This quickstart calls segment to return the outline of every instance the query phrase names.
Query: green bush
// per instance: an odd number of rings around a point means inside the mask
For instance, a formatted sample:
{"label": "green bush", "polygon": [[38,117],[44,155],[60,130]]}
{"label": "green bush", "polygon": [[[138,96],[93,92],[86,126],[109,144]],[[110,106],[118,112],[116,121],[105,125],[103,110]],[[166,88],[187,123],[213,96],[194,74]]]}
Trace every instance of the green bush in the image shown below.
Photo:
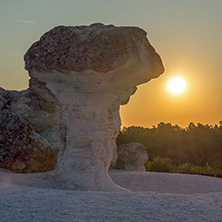
{"label": "green bush", "polygon": [[214,172],[213,168],[211,168],[207,163],[204,167],[198,166],[196,166],[190,163],[184,163],[186,164],[179,165],[177,169],[178,174],[179,173],[196,174],[214,174]]}
{"label": "green bush", "polygon": [[[174,167],[171,162],[171,160],[167,158],[155,157],[154,158],[152,161],[147,161],[145,165],[146,171],[159,172],[174,172]],[[214,175],[214,169],[207,164],[204,167],[200,166],[195,166],[194,164],[190,163],[186,163],[178,166],[176,172],[178,173],[193,174],[197,174]],[[222,175],[222,169],[217,169],[216,171],[217,175]]]}
{"label": "green bush", "polygon": [[192,172],[190,173],[198,174],[202,174],[203,172],[203,168],[200,166],[193,166],[192,168]]}
{"label": "green bush", "polygon": [[[189,163],[184,163],[186,164],[179,165],[177,169],[177,172],[180,173],[185,173],[189,174],[194,173],[194,168],[195,166],[193,164]],[[200,168],[196,169],[199,170],[200,170]]]}
{"label": "green bush", "polygon": [[153,157],[155,158],[151,161],[147,161],[145,165],[146,171],[159,172],[173,172],[174,167],[173,166],[170,159],[166,158],[157,157]]}
{"label": "green bush", "polygon": [[206,166],[205,165],[202,169],[202,174],[214,174],[214,172],[213,168],[211,168],[207,163]]}
{"label": "green bush", "polygon": [[222,175],[222,169],[217,169],[216,171],[218,175]]}

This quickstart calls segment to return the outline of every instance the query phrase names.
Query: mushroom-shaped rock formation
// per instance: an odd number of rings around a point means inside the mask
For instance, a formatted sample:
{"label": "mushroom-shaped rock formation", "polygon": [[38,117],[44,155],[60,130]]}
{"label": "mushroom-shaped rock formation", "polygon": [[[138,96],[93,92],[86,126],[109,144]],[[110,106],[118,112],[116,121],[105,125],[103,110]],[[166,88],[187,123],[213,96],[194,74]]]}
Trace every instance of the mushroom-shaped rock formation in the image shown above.
{"label": "mushroom-shaped rock formation", "polygon": [[136,86],[159,76],[164,70],[160,57],[150,44],[146,37],[146,32],[139,28],[135,27],[116,27],[112,25],[94,24],[88,26],[58,26],[44,34],[37,42],[33,44],[24,56],[25,62],[25,67],[28,71],[31,78],[30,83],[30,90],[38,94],[40,90],[39,85],[41,85],[41,95],[52,96],[57,100],[59,105],[58,126],[60,137],[60,149],[56,171],[62,180],[71,187],[77,185],[85,189],[92,190],[115,191],[121,189],[109,178],[108,171],[116,144],[116,138],[119,132],[120,125],[119,108],[121,104],[126,104],[130,96],[136,92]]}

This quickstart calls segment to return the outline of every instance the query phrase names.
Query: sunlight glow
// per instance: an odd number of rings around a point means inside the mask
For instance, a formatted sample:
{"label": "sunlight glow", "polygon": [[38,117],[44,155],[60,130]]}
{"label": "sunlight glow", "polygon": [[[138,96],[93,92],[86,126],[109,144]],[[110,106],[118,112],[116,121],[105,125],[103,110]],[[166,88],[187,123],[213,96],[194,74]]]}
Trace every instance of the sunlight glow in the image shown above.
{"label": "sunlight glow", "polygon": [[180,77],[174,77],[170,79],[167,84],[167,88],[170,93],[174,95],[178,95],[181,94],[185,91],[186,87],[186,83],[184,79]]}

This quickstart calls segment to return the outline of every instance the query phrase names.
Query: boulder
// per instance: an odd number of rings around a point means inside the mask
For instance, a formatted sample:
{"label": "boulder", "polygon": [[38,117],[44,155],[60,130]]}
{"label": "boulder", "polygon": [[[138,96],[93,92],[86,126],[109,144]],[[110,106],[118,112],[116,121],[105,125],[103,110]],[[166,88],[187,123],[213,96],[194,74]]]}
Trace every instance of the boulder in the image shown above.
{"label": "boulder", "polygon": [[53,149],[58,152],[60,148],[60,139],[58,121],[59,110],[59,106],[57,101],[51,93],[46,90],[44,90],[44,86],[37,82],[35,82],[35,86],[37,90],[34,90],[30,88],[26,90],[21,92],[13,99],[8,107],[10,110],[23,118],[32,126],[33,130],[43,138],[47,140]]}
{"label": "boulder", "polygon": [[119,145],[117,149],[118,157],[117,161],[114,167],[114,168],[119,169],[124,169],[134,171],[145,171],[145,167],[144,165],[148,159],[148,154],[146,148],[143,144],[139,143],[125,143],[127,144],[123,144]]}
{"label": "boulder", "polygon": [[52,169],[56,163],[56,153],[49,144],[48,141],[36,134],[31,125],[24,119],[20,116],[10,111],[10,110],[5,109],[0,112],[0,167],[8,169],[17,172],[21,173],[40,172],[48,171]]}
{"label": "boulder", "polygon": [[59,142],[57,123],[55,123],[57,120],[58,109],[52,99],[50,101],[50,96],[43,96],[48,100],[44,100],[40,92],[42,92],[39,85],[39,93],[33,92],[29,89],[20,92],[7,90],[0,88],[0,167],[16,172],[23,173],[45,172],[51,170],[55,167],[57,160],[57,155],[60,147]]}

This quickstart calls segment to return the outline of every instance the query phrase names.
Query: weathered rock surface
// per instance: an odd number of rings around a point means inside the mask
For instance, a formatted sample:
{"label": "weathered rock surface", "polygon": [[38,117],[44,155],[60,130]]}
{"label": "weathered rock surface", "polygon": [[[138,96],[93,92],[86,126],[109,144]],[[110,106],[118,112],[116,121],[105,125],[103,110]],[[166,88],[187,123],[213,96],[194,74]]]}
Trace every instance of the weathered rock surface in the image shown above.
{"label": "weathered rock surface", "polygon": [[0,167],[8,169],[19,173],[42,172],[47,171],[52,169],[56,163],[56,153],[49,144],[48,141],[36,134],[30,124],[24,119],[20,116],[4,108],[0,113]]}
{"label": "weathered rock surface", "polygon": [[17,172],[22,173],[45,172],[53,169],[57,161],[57,154],[59,150],[59,135],[57,126],[58,116],[57,118],[58,108],[54,101],[50,96],[50,94],[42,95],[41,87],[36,84],[39,90],[34,92],[30,89],[25,90],[20,92],[16,91],[10,91],[0,88],[0,167],[8,169]]}
{"label": "weathered rock surface", "polygon": [[87,70],[92,70],[101,73],[106,73],[118,69],[127,63],[127,69],[129,68],[137,70],[146,64],[149,65],[149,69],[152,73],[152,77],[158,77],[163,71],[163,67],[159,56],[147,40],[145,31],[136,27],[116,27],[112,25],[105,25],[98,23],[87,26],[78,26],[74,27],[58,26],[43,35],[38,41],[33,44],[25,55],[25,67],[28,71],[34,69],[39,72],[56,70],[60,72],[74,71],[79,72],[83,72]]}
{"label": "weathered rock surface", "polygon": [[118,146],[117,150],[118,154],[118,158],[114,168],[119,169],[123,169],[135,171],[145,171],[145,167],[144,165],[148,159],[148,154],[146,148],[143,144],[139,143],[129,143],[125,144],[122,144]]}
{"label": "weathered rock surface", "polygon": [[146,32],[136,27],[116,27],[112,25],[95,24],[88,26],[67,27],[63,26],[56,27],[43,35],[40,40],[33,44],[24,56],[25,62],[25,67],[28,71],[31,78],[28,90],[18,93],[10,99],[0,98],[0,108],[8,109],[31,127],[26,138],[35,135],[40,143],[47,142],[40,147],[52,147],[55,151],[59,149],[58,160],[55,171],[61,179],[72,188],[79,186],[84,189],[95,190],[117,190],[121,189],[109,178],[108,172],[116,145],[116,138],[119,132],[121,123],[119,115],[119,107],[128,102],[130,96],[136,92],[136,86],[159,76],[164,70],[161,60],[159,56],[146,38]]}
{"label": "weathered rock surface", "polygon": [[60,147],[59,129],[58,124],[59,106],[57,101],[51,93],[46,90],[42,85],[35,81],[35,91],[31,88],[21,92],[11,101],[10,106],[10,110],[27,120],[28,123],[33,127],[34,131],[42,137],[46,139],[52,147],[55,150],[59,151]]}

